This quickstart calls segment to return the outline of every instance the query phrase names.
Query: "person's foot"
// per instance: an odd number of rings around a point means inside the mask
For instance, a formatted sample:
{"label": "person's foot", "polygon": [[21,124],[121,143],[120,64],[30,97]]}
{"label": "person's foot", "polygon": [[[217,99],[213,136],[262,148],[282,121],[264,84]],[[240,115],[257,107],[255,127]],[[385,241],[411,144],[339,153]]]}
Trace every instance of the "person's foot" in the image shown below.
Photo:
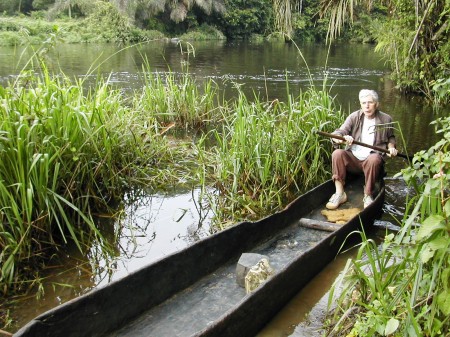
{"label": "person's foot", "polygon": [[326,208],[331,210],[336,209],[342,204],[346,202],[347,201],[347,197],[345,192],[341,193],[343,194],[339,194],[337,193],[333,194],[326,205]]}
{"label": "person's foot", "polygon": [[368,207],[373,201],[373,199],[370,195],[366,195],[365,193],[363,200],[364,208]]}

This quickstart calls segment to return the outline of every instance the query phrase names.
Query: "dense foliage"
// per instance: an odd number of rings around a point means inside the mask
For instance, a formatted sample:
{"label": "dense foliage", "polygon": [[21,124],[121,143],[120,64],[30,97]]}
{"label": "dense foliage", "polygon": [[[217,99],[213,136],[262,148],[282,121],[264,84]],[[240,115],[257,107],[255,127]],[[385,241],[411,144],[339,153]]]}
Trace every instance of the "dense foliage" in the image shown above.
{"label": "dense foliage", "polygon": [[[103,13],[109,5],[115,8],[116,13],[109,9],[111,15],[103,15],[100,22],[112,20],[107,30],[116,29],[116,35],[124,37],[122,41],[130,41],[129,35],[130,25],[135,29],[139,28],[145,30],[157,30],[167,36],[178,36],[196,29],[205,24],[214,27],[230,38],[248,38],[255,34],[266,36],[274,32],[281,32],[303,40],[324,37],[326,25],[322,24],[317,15],[319,2],[311,0],[265,0],[261,1],[223,0],[208,0],[174,1],[160,0],[156,1],[144,0],[126,0],[122,1],[114,0],[107,1],[101,0],[92,1],[86,0],[68,0],[62,1],[48,0],[20,1],[6,0],[0,4],[0,13],[7,15],[23,14],[36,18],[51,20],[68,18],[73,19],[81,19],[93,16],[99,17],[99,13]],[[120,20],[120,25],[115,25],[116,20]]]}
{"label": "dense foliage", "polygon": [[328,335],[367,336],[447,336],[450,329],[450,196],[448,188],[450,160],[450,117],[436,120],[437,132],[442,135],[442,139],[429,149],[417,153],[414,157],[411,167],[402,170],[402,176],[415,192],[408,203],[408,208],[400,230],[396,235],[388,234],[380,248],[373,240],[368,240],[363,236],[364,241],[355,260],[349,261],[346,272],[336,286],[342,286],[340,298],[336,302],[330,297],[331,303],[337,303]]}
{"label": "dense foliage", "polygon": [[231,38],[243,38],[248,37],[254,34],[268,35],[271,31],[273,26],[273,14],[271,8],[272,0],[225,0],[227,10],[220,21],[226,35]]}
{"label": "dense foliage", "polygon": [[[449,55],[450,47],[450,0],[422,0],[414,1],[406,0],[372,1],[322,0],[322,13],[330,18],[330,37],[336,37],[347,22],[362,22],[358,20],[364,17],[366,22],[366,28],[377,42],[375,51],[383,55],[392,70],[392,76],[400,89],[406,92],[420,92],[431,98],[435,95],[433,91],[433,85],[438,81],[445,81],[449,78],[450,59]],[[375,17],[368,20],[362,13],[369,13]],[[448,93],[444,99],[450,99]]]}

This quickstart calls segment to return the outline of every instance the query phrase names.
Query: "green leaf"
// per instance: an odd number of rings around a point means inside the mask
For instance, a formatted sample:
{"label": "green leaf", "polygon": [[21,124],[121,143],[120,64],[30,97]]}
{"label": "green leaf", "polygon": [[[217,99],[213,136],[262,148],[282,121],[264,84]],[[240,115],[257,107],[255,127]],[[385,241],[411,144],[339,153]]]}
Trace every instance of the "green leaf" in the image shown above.
{"label": "green leaf", "polygon": [[450,315],[450,290],[448,289],[446,289],[440,293],[437,297],[437,301],[439,309],[443,312],[443,314],[447,316]]}
{"label": "green leaf", "polygon": [[443,289],[450,291],[450,268],[447,268],[442,272],[441,277],[442,282],[443,286]]}
{"label": "green leaf", "polygon": [[431,216],[426,219],[425,219],[418,232],[415,238],[419,241],[429,237],[430,236],[436,231],[438,230],[445,229],[444,219],[442,216],[438,215],[431,215]]}
{"label": "green leaf", "polygon": [[431,249],[436,250],[446,250],[448,246],[448,237],[446,236],[441,236],[439,237],[438,237],[429,242]]}
{"label": "green leaf", "polygon": [[447,215],[449,216],[450,214],[450,199],[448,200],[447,201],[444,206],[444,210]]}
{"label": "green leaf", "polygon": [[384,335],[387,336],[388,336],[394,333],[397,329],[399,325],[399,321],[397,319],[393,318],[391,318],[387,323],[385,328]]}
{"label": "green leaf", "polygon": [[425,263],[434,256],[435,252],[441,250],[445,251],[447,249],[448,245],[448,238],[443,236],[442,236],[435,238],[429,242],[425,243],[420,253],[421,259],[423,263]]}
{"label": "green leaf", "polygon": [[420,256],[422,263],[425,263],[429,261],[434,255],[435,250],[431,248],[429,244],[425,244],[422,249],[420,253]]}

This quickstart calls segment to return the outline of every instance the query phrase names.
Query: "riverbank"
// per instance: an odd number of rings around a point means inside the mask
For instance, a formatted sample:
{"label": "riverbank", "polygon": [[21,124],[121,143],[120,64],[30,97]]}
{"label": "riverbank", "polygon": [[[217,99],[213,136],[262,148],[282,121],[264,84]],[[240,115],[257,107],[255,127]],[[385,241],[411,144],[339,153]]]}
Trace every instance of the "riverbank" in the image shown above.
{"label": "riverbank", "polygon": [[[143,30],[131,25],[121,17],[116,18],[116,26],[113,22],[107,21],[102,17],[95,15],[81,19],[68,19],[48,20],[44,18],[35,18],[22,16],[18,17],[4,17],[0,16],[0,46],[41,45],[46,42],[54,40],[60,42],[72,44],[79,43],[134,43],[158,40],[171,40],[172,38],[157,30]],[[205,25],[201,25],[177,37],[178,40],[202,41],[207,40],[225,40],[226,38],[223,33],[211,26]]]}

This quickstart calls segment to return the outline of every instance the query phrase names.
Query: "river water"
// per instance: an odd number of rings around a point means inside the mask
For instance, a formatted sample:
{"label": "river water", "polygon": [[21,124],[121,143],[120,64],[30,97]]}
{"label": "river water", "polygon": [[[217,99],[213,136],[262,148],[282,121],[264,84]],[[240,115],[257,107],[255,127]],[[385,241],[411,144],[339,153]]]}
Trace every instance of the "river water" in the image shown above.
{"label": "river water", "polygon": [[[94,81],[99,74],[125,90],[139,89],[143,84],[142,67],[147,61],[151,71],[162,73],[170,71],[180,73],[187,71],[200,82],[208,77],[217,82],[224,91],[225,97],[230,98],[237,94],[235,89],[237,85],[247,94],[255,94],[264,99],[276,99],[285,100],[288,92],[294,96],[311,85],[327,88],[346,112],[358,109],[358,91],[363,88],[376,89],[380,96],[381,110],[390,113],[399,124],[405,140],[400,151],[411,153],[427,148],[438,139],[429,123],[441,115],[448,115],[449,110],[435,111],[424,103],[420,97],[406,97],[397,92],[389,78],[389,73],[380,57],[374,53],[372,45],[339,44],[329,47],[318,44],[301,45],[278,43],[227,42],[223,41],[199,42],[189,44],[166,41],[125,48],[110,44],[94,44],[60,45],[46,55],[50,69],[56,72],[62,71],[69,77],[84,78]],[[143,193],[128,200],[121,210],[123,215],[120,220],[123,227],[117,250],[117,260],[112,264],[105,264],[99,252],[93,251],[89,257],[70,255],[58,265],[45,273],[49,276],[43,283],[44,293],[37,299],[32,293],[29,298],[16,301],[11,307],[10,314],[19,327],[37,315],[57,305],[121,277],[153,261],[184,247],[208,234],[208,211],[202,209],[196,201],[199,191],[173,191],[150,195]],[[313,336],[312,328],[305,325],[305,314],[315,315],[315,310],[323,311],[323,296],[343,266],[346,257],[340,257],[325,270],[296,298],[261,332],[261,336]],[[407,164],[402,159],[392,159],[387,164],[387,193],[385,215],[379,225],[390,223],[390,214],[401,217],[407,190],[401,180],[392,176]],[[30,58],[32,50],[20,47],[3,47],[0,51],[0,84],[4,85],[14,79]]]}

